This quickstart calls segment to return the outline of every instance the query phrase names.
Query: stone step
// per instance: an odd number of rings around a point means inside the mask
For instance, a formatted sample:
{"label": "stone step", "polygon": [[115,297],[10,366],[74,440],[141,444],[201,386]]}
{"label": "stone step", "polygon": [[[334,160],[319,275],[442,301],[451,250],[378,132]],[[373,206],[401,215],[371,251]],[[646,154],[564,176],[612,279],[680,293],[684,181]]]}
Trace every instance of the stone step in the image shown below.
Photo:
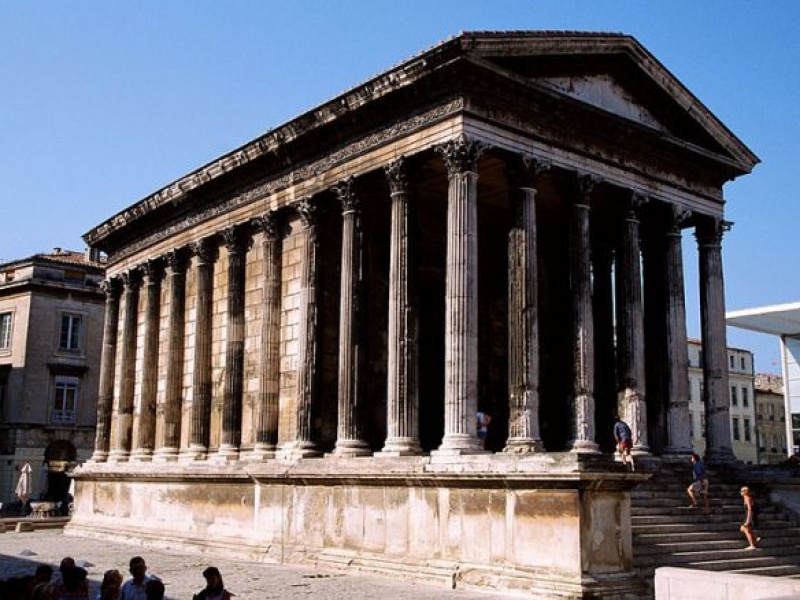
{"label": "stone step", "polygon": [[[667,522],[660,522],[633,525],[632,530],[634,536],[662,534],[679,535],[690,533],[705,532],[712,534],[728,531],[738,532],[739,522],[722,521],[704,523],[701,529],[696,523],[688,523],[681,520]],[[785,531],[787,535],[793,535],[800,525],[796,523],[775,521],[767,523],[761,523],[758,528],[758,532],[774,532],[779,533]]]}
{"label": "stone step", "polygon": [[[672,504],[671,506],[643,506],[639,505],[631,507],[631,515],[635,517],[639,516],[666,515],[690,515],[696,513],[703,514],[704,508],[701,504],[694,508],[687,504],[681,505]],[[710,501],[709,508],[713,514],[744,515],[744,510],[740,505],[720,504],[716,504]],[[756,513],[759,519],[766,518],[777,515],[783,515],[782,511],[776,507],[772,506],[757,509]]]}
{"label": "stone step", "polygon": [[800,555],[783,553],[776,549],[772,552],[765,548],[751,551],[745,550],[746,542],[742,541],[738,549],[726,549],[711,551],[698,551],[676,552],[669,554],[645,555],[641,554],[634,556],[633,564],[637,567],[652,566],[675,566],[699,568],[716,571],[726,571],[734,569],[794,565],[800,565]]}
{"label": "stone step", "polygon": [[[722,550],[740,550],[746,543],[744,536],[739,531],[728,533],[721,537],[714,538],[697,536],[689,537],[671,536],[658,536],[662,539],[651,538],[638,546],[638,556],[646,556],[692,552],[714,552]],[[800,540],[800,530],[793,536],[772,537],[765,535],[759,544],[760,548],[764,550],[774,551],[777,549],[795,551]],[[637,537],[637,541],[644,541],[641,537]]]}
{"label": "stone step", "polygon": [[[666,512],[662,511],[654,514],[634,514],[631,518],[631,523],[633,527],[640,525],[693,523],[693,524],[726,522],[727,523],[741,523],[741,513],[730,513],[714,511],[709,514],[704,514],[702,510],[696,509],[691,511],[677,510]],[[783,527],[796,525],[796,521],[785,514],[778,512],[764,515],[760,515],[757,522],[759,527],[767,527],[772,523],[778,523]]]}

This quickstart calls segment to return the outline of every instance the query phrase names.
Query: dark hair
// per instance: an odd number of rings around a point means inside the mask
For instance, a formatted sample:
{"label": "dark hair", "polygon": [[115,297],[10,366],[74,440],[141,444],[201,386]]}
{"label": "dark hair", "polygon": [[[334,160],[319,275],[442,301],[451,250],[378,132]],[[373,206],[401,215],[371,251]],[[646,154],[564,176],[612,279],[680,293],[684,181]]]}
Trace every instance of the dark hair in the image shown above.
{"label": "dark hair", "polygon": [[691,456],[695,461],[699,461],[700,460],[700,456],[698,454],[694,453],[693,452]]}
{"label": "dark hair", "polygon": [[38,577],[43,577],[49,581],[52,576],[53,572],[53,567],[49,565],[45,564],[41,564],[36,567],[35,574]]}
{"label": "dark hair", "polygon": [[165,592],[165,585],[159,578],[151,578],[145,585],[145,592],[147,600],[162,600]]}
{"label": "dark hair", "polygon": [[78,591],[83,583],[86,581],[87,575],[87,571],[81,567],[71,567],[73,568],[68,568],[63,571],[63,582],[65,590],[71,592]]}
{"label": "dark hair", "polygon": [[129,568],[133,568],[135,564],[143,563],[141,564],[146,564],[144,559],[140,556],[136,556],[132,558],[131,558],[129,562]]}

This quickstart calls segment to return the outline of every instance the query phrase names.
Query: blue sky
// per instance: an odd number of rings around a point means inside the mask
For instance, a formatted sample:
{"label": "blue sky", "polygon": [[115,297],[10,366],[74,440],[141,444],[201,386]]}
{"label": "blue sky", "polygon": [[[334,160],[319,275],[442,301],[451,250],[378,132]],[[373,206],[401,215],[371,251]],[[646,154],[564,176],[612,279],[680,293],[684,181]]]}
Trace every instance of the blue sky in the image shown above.
{"label": "blue sky", "polygon": [[[793,0],[750,1],[736,0],[673,1],[485,0],[324,1],[192,0],[29,2],[0,1],[0,259],[9,260],[60,247],[83,249],[81,235],[113,214],[203,164],[445,38],[465,30],[558,29],[624,32],[635,36],[763,160],[754,173],[726,185],[727,217],[736,224],[723,243],[728,310],[800,300],[800,281],[793,263],[800,208],[796,199],[800,161],[800,3]],[[778,340],[729,328],[729,344],[754,350],[757,370],[779,372]],[[693,236],[685,232],[688,334],[699,337],[696,254]]]}

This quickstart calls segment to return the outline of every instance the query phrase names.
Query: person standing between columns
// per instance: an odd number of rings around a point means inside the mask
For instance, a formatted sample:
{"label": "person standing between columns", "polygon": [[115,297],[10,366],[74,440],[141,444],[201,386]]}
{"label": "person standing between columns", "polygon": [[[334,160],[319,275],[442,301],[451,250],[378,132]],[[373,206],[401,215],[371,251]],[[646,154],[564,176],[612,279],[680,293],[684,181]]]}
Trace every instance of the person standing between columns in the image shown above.
{"label": "person standing between columns", "polygon": [[419,441],[418,338],[418,321],[413,244],[414,234],[410,185],[408,181],[406,159],[402,157],[386,166],[385,171],[390,186],[391,202],[388,336],[387,397],[387,436],[381,453],[403,455],[419,454],[421,450]]}
{"label": "person standing between columns", "polygon": [[525,453],[543,450],[539,427],[539,369],[538,283],[537,265],[538,259],[536,209],[537,182],[539,175],[550,168],[550,164],[524,155],[518,161],[511,177],[517,180],[519,197],[516,213],[516,222],[509,234],[509,300],[508,315],[509,349],[509,436],[504,452],[513,453]]}
{"label": "person standing between columns", "polygon": [[478,292],[477,169],[479,160],[487,146],[462,134],[457,138],[435,148],[444,158],[448,176],[447,239],[446,264],[445,318],[445,427],[443,439],[437,452],[458,454],[483,451],[474,426],[478,392],[477,368],[478,356]]}
{"label": "person standing between columns", "polygon": [[253,458],[274,458],[277,440],[279,408],[280,346],[281,271],[282,240],[284,224],[279,221],[276,211],[271,211],[254,220],[252,224],[262,231],[263,276],[262,331],[261,349],[262,353],[261,370],[259,376],[259,400],[255,413],[256,428]]}
{"label": "person standing between columns", "polygon": [[704,358],[703,373],[706,414],[707,459],[713,463],[728,463],[736,460],[732,450],[729,408],[729,378],[728,374],[724,287],[721,248],[723,234],[732,226],[720,217],[698,217],[699,221],[696,227],[699,255],[700,301],[701,315],[702,349]]}
{"label": "person standing between columns", "polygon": [[590,237],[590,203],[592,192],[599,179],[588,175],[583,175],[578,178],[578,196],[573,203],[571,221],[570,257],[571,261],[570,278],[573,297],[573,384],[574,388],[573,409],[573,441],[571,451],[579,453],[598,453],[598,446],[595,440],[594,409],[594,347],[591,276]]}
{"label": "person standing between columns", "polygon": [[639,213],[648,200],[644,196],[632,192],[627,202],[622,238],[618,254],[618,261],[616,273],[617,293],[617,329],[619,372],[618,410],[626,415],[632,431],[632,451],[638,454],[649,454],[647,439],[647,415],[645,397],[645,364],[641,266],[640,261],[640,226]]}
{"label": "person standing between columns", "polygon": [[119,302],[121,287],[119,278],[109,278],[101,283],[101,288],[105,294],[105,313],[104,326],[97,413],[97,425],[95,441],[95,449],[90,461],[95,462],[103,462],[107,460],[110,447],[111,428],[114,393],[114,388],[119,320]]}
{"label": "person standing between columns", "polygon": [[333,188],[342,208],[342,238],[340,304],[338,394],[338,413],[337,440],[333,454],[337,456],[363,456],[371,453],[362,435],[360,407],[360,379],[363,369],[362,365],[364,349],[363,331],[364,317],[361,313],[363,278],[363,234],[361,224],[361,203],[355,191],[352,178],[347,178]]}

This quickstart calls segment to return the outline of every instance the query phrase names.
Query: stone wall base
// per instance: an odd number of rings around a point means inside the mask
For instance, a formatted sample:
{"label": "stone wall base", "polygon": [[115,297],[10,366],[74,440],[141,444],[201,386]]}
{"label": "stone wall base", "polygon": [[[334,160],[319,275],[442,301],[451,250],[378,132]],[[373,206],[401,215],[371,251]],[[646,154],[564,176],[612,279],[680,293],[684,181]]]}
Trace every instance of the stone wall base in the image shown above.
{"label": "stone wall base", "polygon": [[647,476],[621,472],[612,465],[588,464],[574,455],[538,455],[534,457],[510,457],[493,455],[435,459],[428,457],[336,459],[307,459],[291,462],[173,465],[89,464],[78,470],[75,509],[67,533],[175,550],[220,554],[253,561],[312,565],[324,568],[350,570],[442,585],[448,588],[507,590],[538,598],[636,598],[644,588],[631,569],[630,488]]}

